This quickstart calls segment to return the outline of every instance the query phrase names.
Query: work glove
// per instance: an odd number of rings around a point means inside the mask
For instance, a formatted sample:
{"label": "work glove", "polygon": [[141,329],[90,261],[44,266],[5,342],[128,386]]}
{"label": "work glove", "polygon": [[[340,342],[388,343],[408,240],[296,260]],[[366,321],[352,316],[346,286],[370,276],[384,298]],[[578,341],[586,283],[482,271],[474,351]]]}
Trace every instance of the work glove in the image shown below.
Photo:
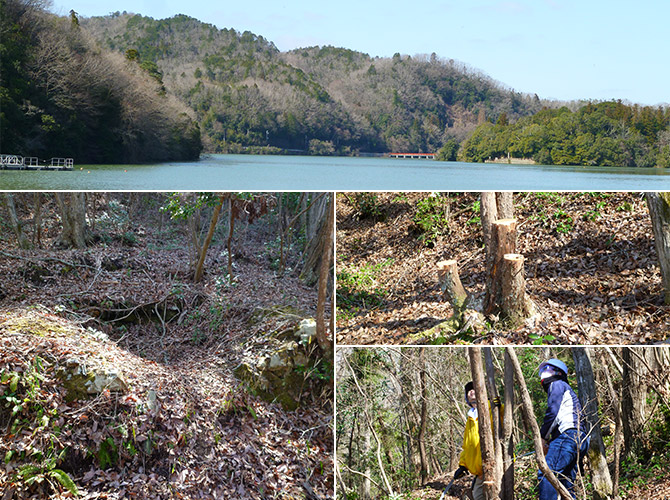
{"label": "work glove", "polygon": [[467,467],[463,466],[459,466],[459,468],[455,471],[454,476],[454,480],[458,479],[462,477],[469,472]]}
{"label": "work glove", "polygon": [[492,405],[495,407],[501,407],[501,401],[499,397],[496,397],[492,399]]}

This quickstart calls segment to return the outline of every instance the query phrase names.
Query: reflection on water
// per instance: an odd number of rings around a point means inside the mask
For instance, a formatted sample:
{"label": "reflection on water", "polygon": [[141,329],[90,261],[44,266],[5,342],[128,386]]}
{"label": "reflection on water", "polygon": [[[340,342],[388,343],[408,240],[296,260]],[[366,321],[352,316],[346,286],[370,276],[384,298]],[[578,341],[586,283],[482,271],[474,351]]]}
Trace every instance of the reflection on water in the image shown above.
{"label": "reflection on water", "polygon": [[598,167],[485,164],[380,158],[234,155],[206,155],[199,162],[140,165],[75,165],[74,172],[29,171],[0,171],[0,189],[7,190],[216,190],[270,191],[275,190],[317,191],[322,190],[444,190],[467,191],[498,190],[537,191],[571,190],[584,191],[658,191],[670,189],[670,170]]}

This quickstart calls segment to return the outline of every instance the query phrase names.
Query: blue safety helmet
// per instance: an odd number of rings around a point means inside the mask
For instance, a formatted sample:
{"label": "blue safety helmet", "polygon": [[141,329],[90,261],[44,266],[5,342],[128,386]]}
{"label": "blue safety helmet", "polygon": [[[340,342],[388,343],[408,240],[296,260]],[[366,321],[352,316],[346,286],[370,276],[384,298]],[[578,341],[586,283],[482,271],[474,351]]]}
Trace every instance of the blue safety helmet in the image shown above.
{"label": "blue safety helmet", "polygon": [[541,374],[545,366],[549,365],[562,372],[566,377],[568,374],[568,370],[567,365],[563,362],[557,359],[551,359],[540,364],[538,370],[538,374]]}

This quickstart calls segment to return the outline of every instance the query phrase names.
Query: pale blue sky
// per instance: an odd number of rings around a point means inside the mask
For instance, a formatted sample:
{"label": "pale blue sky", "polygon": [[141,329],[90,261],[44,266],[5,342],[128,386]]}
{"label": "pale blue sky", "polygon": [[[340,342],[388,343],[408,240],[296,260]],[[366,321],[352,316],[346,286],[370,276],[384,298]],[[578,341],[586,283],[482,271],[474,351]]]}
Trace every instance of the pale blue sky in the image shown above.
{"label": "pale blue sky", "polygon": [[206,0],[54,0],[53,11],[64,15],[73,9],[83,16],[103,15],[116,11],[128,11],[160,19],[182,13],[215,25],[240,31],[248,30],[273,42],[281,50],[314,45],[332,45],[365,52],[373,56],[391,56],[397,52],[410,55],[435,53],[441,57],[457,60],[482,71],[494,79],[521,92],[538,94],[541,98],[606,100],[619,99],[650,105],[670,103],[670,46],[667,33],[670,22],[670,3],[666,0],[425,0],[418,2],[390,0],[287,1],[281,0],[226,0],[217,2]]}

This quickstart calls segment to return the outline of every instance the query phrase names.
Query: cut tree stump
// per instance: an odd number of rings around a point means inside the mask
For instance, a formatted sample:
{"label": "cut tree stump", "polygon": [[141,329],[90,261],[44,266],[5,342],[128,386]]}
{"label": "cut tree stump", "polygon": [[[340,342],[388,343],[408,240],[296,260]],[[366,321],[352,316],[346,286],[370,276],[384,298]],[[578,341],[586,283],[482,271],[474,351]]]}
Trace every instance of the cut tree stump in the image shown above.
{"label": "cut tree stump", "polygon": [[501,316],[512,326],[518,326],[525,320],[535,314],[536,310],[535,306],[526,293],[526,288],[524,272],[524,258],[521,254],[510,253],[503,256],[501,275],[502,296],[501,309]]}
{"label": "cut tree stump", "polygon": [[460,279],[456,260],[446,260],[437,263],[438,271],[438,279],[443,295],[449,300],[453,307],[454,311],[454,315],[460,318],[468,302],[468,295],[463,286]]}
{"label": "cut tree stump", "polygon": [[517,237],[517,233],[516,229],[517,223],[516,219],[500,219],[492,223],[491,228],[491,233],[487,250],[487,272],[486,295],[484,311],[486,315],[497,314],[500,310],[503,301],[502,270],[503,259],[505,254],[512,254],[516,252]]}

